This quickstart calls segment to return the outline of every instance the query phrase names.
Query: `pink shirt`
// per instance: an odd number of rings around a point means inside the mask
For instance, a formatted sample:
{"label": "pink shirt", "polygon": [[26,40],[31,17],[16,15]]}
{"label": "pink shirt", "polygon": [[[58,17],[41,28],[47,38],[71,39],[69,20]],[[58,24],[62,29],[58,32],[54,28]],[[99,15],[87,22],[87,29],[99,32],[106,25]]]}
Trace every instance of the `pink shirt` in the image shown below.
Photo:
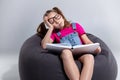
{"label": "pink shirt", "polygon": [[[78,32],[80,38],[81,36],[81,35],[85,34],[85,32],[83,28],[80,24],[76,23],[76,30],[75,30],[72,28],[72,24],[71,23],[70,27],[66,27],[61,30],[60,31],[62,37],[63,37],[75,31],[77,32]],[[51,36],[51,38],[52,40],[57,42],[60,43],[60,36],[59,38],[56,32],[53,32]]]}

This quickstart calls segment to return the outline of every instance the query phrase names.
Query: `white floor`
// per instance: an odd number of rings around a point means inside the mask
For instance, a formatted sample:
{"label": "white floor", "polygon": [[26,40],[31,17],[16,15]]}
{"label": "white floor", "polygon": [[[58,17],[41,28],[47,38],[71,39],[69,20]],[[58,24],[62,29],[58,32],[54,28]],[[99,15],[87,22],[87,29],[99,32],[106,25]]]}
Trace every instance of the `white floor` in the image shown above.
{"label": "white floor", "polygon": [[19,57],[18,53],[0,53],[0,80],[20,80],[19,76],[18,67],[18,55]]}
{"label": "white floor", "polygon": [[[20,80],[19,76],[18,67],[18,62],[19,54],[17,53],[0,53],[0,80]],[[120,54],[116,54],[118,55],[114,55],[116,59],[118,64],[118,69],[120,66],[120,61],[119,63],[120,59]],[[116,80],[120,80],[120,70],[118,70],[118,75]]]}

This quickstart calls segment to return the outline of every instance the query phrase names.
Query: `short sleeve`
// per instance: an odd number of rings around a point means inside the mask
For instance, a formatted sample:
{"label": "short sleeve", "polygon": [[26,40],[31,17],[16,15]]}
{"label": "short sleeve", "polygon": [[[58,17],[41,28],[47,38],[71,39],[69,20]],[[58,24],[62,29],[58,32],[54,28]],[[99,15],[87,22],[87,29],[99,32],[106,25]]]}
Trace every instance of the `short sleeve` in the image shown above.
{"label": "short sleeve", "polygon": [[84,29],[80,24],[76,23],[76,31],[80,34],[78,35],[82,35],[86,33]]}
{"label": "short sleeve", "polygon": [[54,41],[52,42],[56,42],[60,43],[60,39],[55,32],[53,32],[50,37],[52,37],[50,38]]}
{"label": "short sleeve", "polygon": [[55,40],[55,34],[53,33],[52,32],[51,36],[50,36],[53,41]]}

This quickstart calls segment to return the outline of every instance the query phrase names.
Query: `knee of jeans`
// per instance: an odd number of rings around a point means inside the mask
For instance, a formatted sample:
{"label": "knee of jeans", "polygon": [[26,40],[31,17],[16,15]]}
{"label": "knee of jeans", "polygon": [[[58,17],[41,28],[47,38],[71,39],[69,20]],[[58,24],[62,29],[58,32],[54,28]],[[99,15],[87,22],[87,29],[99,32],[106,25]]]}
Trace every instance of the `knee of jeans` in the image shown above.
{"label": "knee of jeans", "polygon": [[71,59],[69,58],[73,57],[72,52],[68,49],[64,49],[61,54],[61,58],[64,59]]}

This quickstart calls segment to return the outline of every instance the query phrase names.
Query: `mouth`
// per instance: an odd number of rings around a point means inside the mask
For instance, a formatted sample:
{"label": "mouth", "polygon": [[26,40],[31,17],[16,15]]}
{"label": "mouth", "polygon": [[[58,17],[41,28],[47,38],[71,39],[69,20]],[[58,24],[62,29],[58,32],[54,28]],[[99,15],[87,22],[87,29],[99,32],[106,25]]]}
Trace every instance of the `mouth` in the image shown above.
{"label": "mouth", "polygon": [[57,29],[61,29],[62,27],[62,22],[61,22],[59,23],[58,23],[56,27]]}
{"label": "mouth", "polygon": [[62,22],[60,22],[59,24],[60,28],[62,26]]}
{"label": "mouth", "polygon": [[60,27],[61,25],[61,23],[58,23],[56,27]]}

